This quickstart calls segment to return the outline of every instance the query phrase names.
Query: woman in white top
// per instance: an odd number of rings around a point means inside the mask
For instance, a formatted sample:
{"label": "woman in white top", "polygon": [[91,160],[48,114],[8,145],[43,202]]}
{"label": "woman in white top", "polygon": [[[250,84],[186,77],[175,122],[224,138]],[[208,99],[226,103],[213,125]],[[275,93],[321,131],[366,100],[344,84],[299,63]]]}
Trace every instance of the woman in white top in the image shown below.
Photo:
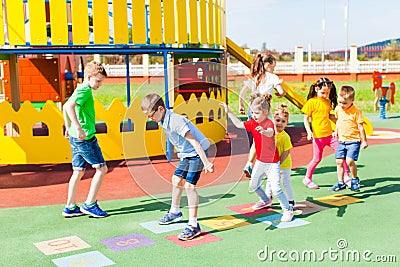
{"label": "woman in white top", "polygon": [[[268,94],[272,96],[273,90],[276,89],[275,95],[279,97],[279,98],[284,96],[285,92],[282,86],[282,80],[275,74],[273,74],[276,64],[276,60],[274,56],[270,54],[267,55],[259,53],[254,57],[250,70],[250,76],[245,82],[244,80],[244,85],[239,95],[239,110],[240,114],[245,115],[244,101],[244,97],[246,93],[250,88],[252,94],[257,93],[264,95]],[[247,177],[251,177],[252,165],[255,159],[255,148],[253,143],[249,153],[248,161],[244,168],[244,172]],[[251,112],[252,111],[248,110],[248,115],[250,119],[251,116]]]}

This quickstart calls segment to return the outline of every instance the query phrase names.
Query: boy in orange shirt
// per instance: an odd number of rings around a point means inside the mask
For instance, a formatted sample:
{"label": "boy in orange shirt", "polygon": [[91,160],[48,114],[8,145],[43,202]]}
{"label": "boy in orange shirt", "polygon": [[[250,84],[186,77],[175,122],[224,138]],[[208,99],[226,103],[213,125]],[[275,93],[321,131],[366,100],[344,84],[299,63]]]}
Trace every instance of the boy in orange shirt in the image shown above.
{"label": "boy in orange shirt", "polygon": [[362,112],[354,104],[355,89],[350,86],[342,86],[338,94],[338,105],[335,110],[335,114],[337,119],[336,126],[336,134],[338,138],[338,147],[335,156],[337,165],[338,181],[335,185],[330,188],[330,191],[337,191],[345,189],[346,185],[344,182],[344,162],[346,162],[350,169],[352,176],[350,189],[353,191],[358,191],[360,186],[360,181],[357,174],[357,167],[355,163],[359,157],[360,148],[364,149],[368,147],[365,131],[363,125]]}

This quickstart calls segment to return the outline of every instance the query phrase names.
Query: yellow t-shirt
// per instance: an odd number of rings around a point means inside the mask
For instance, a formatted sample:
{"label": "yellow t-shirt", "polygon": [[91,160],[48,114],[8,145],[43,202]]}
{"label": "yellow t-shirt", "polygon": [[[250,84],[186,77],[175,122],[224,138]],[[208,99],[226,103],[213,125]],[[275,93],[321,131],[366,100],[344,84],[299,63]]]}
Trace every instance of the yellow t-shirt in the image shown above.
{"label": "yellow t-shirt", "polygon": [[330,111],[332,110],[330,100],[328,99],[317,97],[315,97],[308,100],[301,110],[305,114],[311,117],[311,121],[313,134],[315,138],[321,138],[326,137],[332,135],[332,131],[333,132],[329,117]]}
{"label": "yellow t-shirt", "polygon": [[[293,148],[290,137],[285,131],[283,131],[281,132],[276,134],[275,136],[275,140],[276,146],[278,150],[279,154],[279,156],[281,156],[283,152],[289,150]],[[283,162],[280,163],[280,168],[283,169],[291,169],[292,165],[292,161],[291,159],[290,152],[288,156]]]}
{"label": "yellow t-shirt", "polygon": [[362,116],[362,112],[354,104],[345,110],[340,107],[336,107],[335,112],[336,118],[338,119],[336,123],[337,125],[337,131],[339,141],[343,142],[354,141],[361,141],[360,132],[358,128],[358,124],[362,124],[364,122]]}

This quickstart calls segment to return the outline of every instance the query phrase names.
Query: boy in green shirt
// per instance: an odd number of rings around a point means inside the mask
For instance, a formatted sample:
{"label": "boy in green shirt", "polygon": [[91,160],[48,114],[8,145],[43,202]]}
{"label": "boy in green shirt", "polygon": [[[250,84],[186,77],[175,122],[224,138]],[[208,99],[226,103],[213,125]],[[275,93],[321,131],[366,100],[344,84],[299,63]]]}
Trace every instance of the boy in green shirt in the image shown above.
{"label": "boy in green shirt", "polygon": [[[73,173],[69,182],[67,203],[62,213],[63,217],[73,217],[87,214],[98,218],[107,216],[107,212],[104,211],[98,206],[96,198],[99,189],[103,179],[108,170],[96,137],[94,100],[93,99],[92,90],[96,90],[101,86],[103,81],[107,74],[103,66],[99,62],[92,61],[87,64],[84,70],[84,81],[78,85],[73,94],[64,105],[63,110],[65,125],[65,137],[69,139],[72,152],[72,161]],[[79,208],[75,201],[79,183],[85,172],[86,163],[91,164],[96,171],[93,177],[87,198],[84,204]]]}

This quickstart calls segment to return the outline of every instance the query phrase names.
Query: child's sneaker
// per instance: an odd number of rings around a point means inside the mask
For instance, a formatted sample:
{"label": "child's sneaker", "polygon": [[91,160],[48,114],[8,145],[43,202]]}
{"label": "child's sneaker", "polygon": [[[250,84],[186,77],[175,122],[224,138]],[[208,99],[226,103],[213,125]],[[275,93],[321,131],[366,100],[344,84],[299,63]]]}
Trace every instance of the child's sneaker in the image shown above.
{"label": "child's sneaker", "polygon": [[182,211],[177,214],[170,213],[169,210],[164,216],[163,218],[159,219],[158,223],[161,225],[165,225],[181,221],[183,217]]}
{"label": "child's sneaker", "polygon": [[330,188],[329,191],[333,191],[335,192],[346,189],[347,186],[346,185],[344,182],[338,182]]}
{"label": "child's sneaker", "polygon": [[272,202],[272,198],[271,198],[266,202],[265,202],[261,200],[254,204],[251,208],[254,210],[259,210],[270,206]]}
{"label": "child's sneaker", "polygon": [[293,209],[289,210],[285,210],[284,209],[283,214],[281,218],[281,222],[290,222],[292,219],[294,215]]}
{"label": "child's sneaker", "polygon": [[291,208],[294,209],[295,203],[295,201],[293,200],[289,200],[291,201],[288,201]]}
{"label": "child's sneaker", "polygon": [[360,180],[357,176],[356,178],[352,178],[351,181],[351,183],[350,190],[355,191],[359,191],[360,185]]}
{"label": "child's sneaker", "polygon": [[317,189],[319,188],[318,185],[315,184],[310,178],[306,177],[304,177],[304,179],[302,181],[305,186],[311,189]]}
{"label": "child's sneaker", "polygon": [[195,227],[191,225],[187,225],[184,229],[178,236],[179,239],[184,241],[193,239],[201,234],[201,229],[198,223],[196,227]]}
{"label": "child's sneaker", "polygon": [[75,217],[84,215],[85,214],[81,212],[79,206],[77,205],[75,205],[73,209],[71,209],[67,207],[65,207],[62,213],[62,217],[63,216],[66,218]]}
{"label": "child's sneaker", "polygon": [[349,176],[345,176],[344,179],[344,183],[349,187],[351,187],[351,178]]}
{"label": "child's sneaker", "polygon": [[243,170],[244,173],[246,177],[250,178],[252,173],[252,169],[250,165],[246,165]]}
{"label": "child's sneaker", "polygon": [[96,200],[92,205],[87,205],[85,202],[80,209],[80,211],[88,215],[90,215],[96,218],[100,218],[105,217],[108,215],[107,212],[103,211],[98,205]]}

